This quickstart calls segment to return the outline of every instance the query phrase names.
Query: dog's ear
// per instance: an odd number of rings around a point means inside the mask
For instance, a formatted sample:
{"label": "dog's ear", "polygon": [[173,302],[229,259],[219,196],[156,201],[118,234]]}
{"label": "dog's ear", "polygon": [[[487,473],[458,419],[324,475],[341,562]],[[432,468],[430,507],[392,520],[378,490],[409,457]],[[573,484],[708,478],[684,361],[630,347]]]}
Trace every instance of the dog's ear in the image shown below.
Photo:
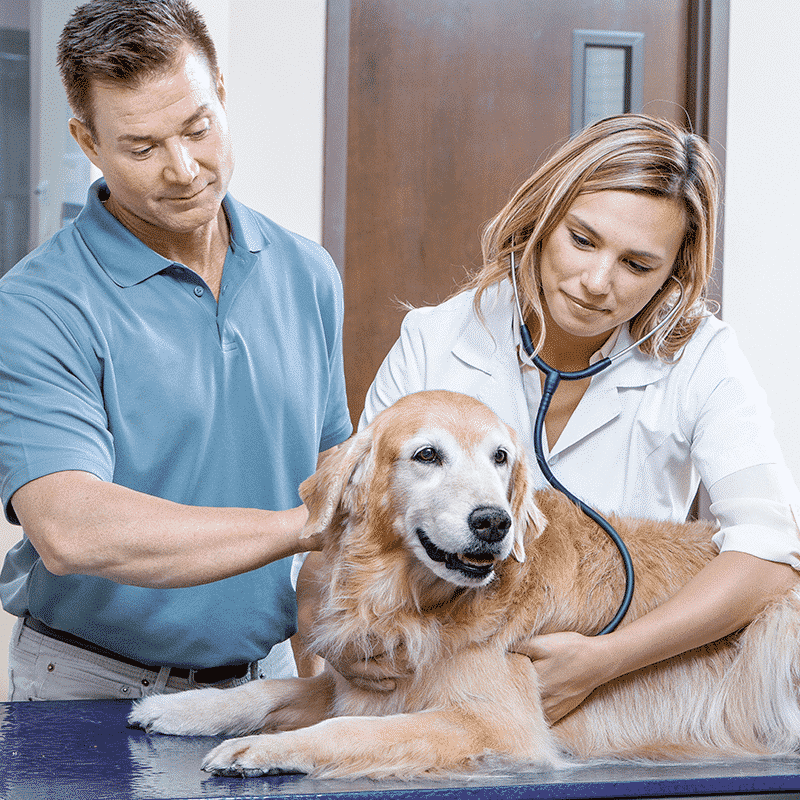
{"label": "dog's ear", "polygon": [[533,488],[529,478],[529,464],[523,448],[519,445],[518,454],[512,470],[509,499],[514,519],[514,526],[515,534],[512,555],[518,561],[522,563],[525,559],[524,541],[528,528],[532,529],[534,539],[541,535],[548,523],[535,501]]}
{"label": "dog's ear", "polygon": [[372,431],[368,428],[349,439],[325,460],[317,471],[302,483],[299,489],[300,496],[307,508],[309,515],[300,538],[307,538],[330,527],[338,510],[348,514],[365,507],[367,477],[371,467]]}

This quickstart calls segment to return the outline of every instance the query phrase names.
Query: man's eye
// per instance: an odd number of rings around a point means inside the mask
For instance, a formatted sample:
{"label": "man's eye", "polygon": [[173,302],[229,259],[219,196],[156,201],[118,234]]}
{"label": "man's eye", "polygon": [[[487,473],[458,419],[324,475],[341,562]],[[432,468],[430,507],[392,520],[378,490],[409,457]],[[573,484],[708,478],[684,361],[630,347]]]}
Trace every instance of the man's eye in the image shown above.
{"label": "man's eye", "polygon": [[442,464],[442,459],[440,453],[433,447],[429,446],[425,446],[414,453],[411,459],[421,463],[432,464]]}
{"label": "man's eye", "polygon": [[210,126],[207,124],[202,128],[188,133],[189,138],[196,139],[200,139],[204,137],[210,130]]}

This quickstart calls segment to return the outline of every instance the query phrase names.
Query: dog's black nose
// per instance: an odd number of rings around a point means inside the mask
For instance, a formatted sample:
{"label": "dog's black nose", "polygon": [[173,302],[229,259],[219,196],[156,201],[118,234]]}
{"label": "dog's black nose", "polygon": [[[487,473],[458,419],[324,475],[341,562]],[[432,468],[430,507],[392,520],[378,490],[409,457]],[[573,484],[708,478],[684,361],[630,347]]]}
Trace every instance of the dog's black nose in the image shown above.
{"label": "dog's black nose", "polygon": [[502,540],[508,532],[511,526],[511,518],[505,510],[497,507],[479,507],[472,511],[468,519],[468,525],[475,536],[486,542],[496,542]]}

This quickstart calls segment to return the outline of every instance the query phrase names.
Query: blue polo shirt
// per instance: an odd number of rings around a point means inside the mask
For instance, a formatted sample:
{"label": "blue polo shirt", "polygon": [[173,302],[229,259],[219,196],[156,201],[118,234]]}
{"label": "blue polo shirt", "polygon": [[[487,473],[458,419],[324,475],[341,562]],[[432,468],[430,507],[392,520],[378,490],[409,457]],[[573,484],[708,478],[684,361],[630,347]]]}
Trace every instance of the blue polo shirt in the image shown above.
{"label": "blue polo shirt", "polygon": [[[15,490],[33,479],[62,470],[80,470],[148,494],[191,505],[282,510],[299,505],[298,485],[315,470],[318,453],[345,440],[352,433],[345,396],[341,341],[343,302],[339,275],[325,250],[227,197],[223,203],[231,228],[231,244],[224,264],[219,302],[198,274],[151,251],[105,210],[101,201],[107,190],[102,180],[91,186],[87,205],[76,220],[14,267],[0,282],[0,493],[9,521],[17,522],[10,500]],[[28,615],[145,663],[201,668],[257,660],[296,630],[296,606],[289,578],[291,558],[207,586],[159,590],[132,587],[84,575],[56,576],[48,572],[25,535],[8,554],[0,577],[0,600],[10,614]]]}

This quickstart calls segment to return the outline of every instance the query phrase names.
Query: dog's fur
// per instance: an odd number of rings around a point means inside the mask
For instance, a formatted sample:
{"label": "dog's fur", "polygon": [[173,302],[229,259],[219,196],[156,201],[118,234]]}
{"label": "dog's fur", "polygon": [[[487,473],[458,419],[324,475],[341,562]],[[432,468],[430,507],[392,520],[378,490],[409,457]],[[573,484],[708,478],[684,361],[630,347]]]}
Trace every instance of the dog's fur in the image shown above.
{"label": "dog's fur", "polygon": [[[785,754],[797,749],[800,723],[797,693],[800,599],[795,591],[775,599],[745,631],[603,685],[559,723],[549,728],[542,713],[535,667],[528,658],[508,652],[530,634],[569,630],[593,635],[614,615],[624,589],[621,561],[609,538],[557,492],[530,490],[525,456],[513,432],[479,401],[450,392],[425,392],[405,397],[344,445],[301,488],[309,512],[308,531],[325,531],[321,608],[311,635],[314,648],[334,659],[346,652],[411,662],[415,671],[391,692],[372,692],[349,683],[329,667],[318,677],[255,682],[230,690],[209,689],[145,699],[133,707],[131,722],[150,731],[177,734],[261,734],[224,742],[208,755],[203,768],[221,774],[309,773],[315,776],[409,776],[485,768],[497,761],[527,768],[560,766],[563,757],[687,759]],[[713,557],[712,528],[702,523],[682,525],[611,517],[631,553],[636,570],[636,591],[624,625],[668,599]],[[469,527],[476,508],[480,525]]]}

